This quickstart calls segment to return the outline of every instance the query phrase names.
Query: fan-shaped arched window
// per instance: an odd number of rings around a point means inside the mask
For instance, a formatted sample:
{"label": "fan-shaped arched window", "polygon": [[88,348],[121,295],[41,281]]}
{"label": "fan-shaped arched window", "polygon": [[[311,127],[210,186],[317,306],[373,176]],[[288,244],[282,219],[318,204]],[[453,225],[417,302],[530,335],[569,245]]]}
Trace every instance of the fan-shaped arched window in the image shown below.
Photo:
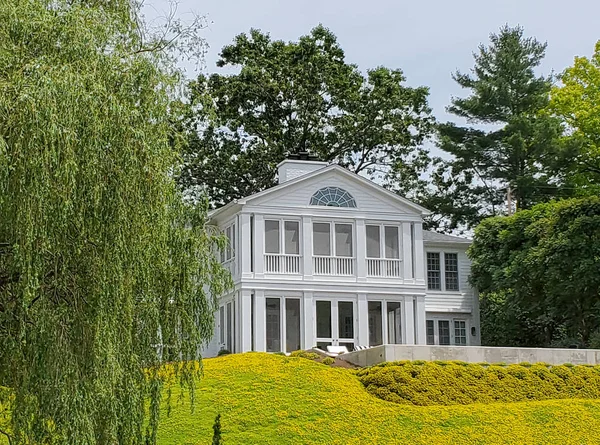
{"label": "fan-shaped arched window", "polygon": [[317,191],[311,198],[310,205],[356,208],[356,201],[347,191],[338,187],[326,187]]}

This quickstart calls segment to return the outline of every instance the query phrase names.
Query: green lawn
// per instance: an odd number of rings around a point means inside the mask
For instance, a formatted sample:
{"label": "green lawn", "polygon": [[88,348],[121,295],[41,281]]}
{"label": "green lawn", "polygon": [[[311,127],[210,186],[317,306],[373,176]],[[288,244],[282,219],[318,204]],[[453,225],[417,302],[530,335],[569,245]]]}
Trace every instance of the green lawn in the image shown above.
{"label": "green lawn", "polygon": [[304,359],[257,353],[247,353],[205,360],[205,378],[199,383],[195,412],[191,414],[188,402],[176,402],[170,417],[163,416],[159,438],[159,444],[208,444],[212,435],[212,425],[216,414],[221,412],[223,437],[226,444],[380,444],[396,443],[419,444],[473,444],[496,443],[535,444],[573,444],[600,443],[600,400],[569,400],[485,405],[413,407],[379,400],[367,393],[352,371],[330,367]]}

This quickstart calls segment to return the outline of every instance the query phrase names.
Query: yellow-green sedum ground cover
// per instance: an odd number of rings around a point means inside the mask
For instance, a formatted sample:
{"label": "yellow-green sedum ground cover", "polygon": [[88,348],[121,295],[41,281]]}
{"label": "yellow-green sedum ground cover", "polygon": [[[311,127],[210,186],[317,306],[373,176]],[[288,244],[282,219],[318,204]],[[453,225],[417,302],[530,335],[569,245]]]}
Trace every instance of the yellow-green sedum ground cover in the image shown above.
{"label": "yellow-green sedum ground cover", "polygon": [[600,400],[571,399],[531,402],[419,407],[388,402],[372,396],[360,382],[355,371],[331,367],[301,358],[255,353],[247,353],[204,360],[205,376],[198,386],[196,410],[191,414],[188,402],[176,403],[170,417],[163,416],[159,444],[210,444],[214,416],[220,411],[224,444],[385,444],[394,443],[427,444],[476,444],[499,443],[530,444],[600,444]]}

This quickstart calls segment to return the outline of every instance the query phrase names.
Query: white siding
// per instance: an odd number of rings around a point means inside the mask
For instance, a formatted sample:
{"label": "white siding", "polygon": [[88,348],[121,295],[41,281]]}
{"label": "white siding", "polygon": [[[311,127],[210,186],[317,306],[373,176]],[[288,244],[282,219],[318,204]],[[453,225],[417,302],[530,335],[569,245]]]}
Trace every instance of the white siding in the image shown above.
{"label": "white siding", "polygon": [[430,291],[428,290],[425,298],[426,312],[454,312],[471,313],[474,308],[473,301],[474,293],[468,282],[468,278],[470,273],[470,262],[464,250],[459,250],[455,247],[425,246],[425,251],[434,252],[458,252],[459,292]]}

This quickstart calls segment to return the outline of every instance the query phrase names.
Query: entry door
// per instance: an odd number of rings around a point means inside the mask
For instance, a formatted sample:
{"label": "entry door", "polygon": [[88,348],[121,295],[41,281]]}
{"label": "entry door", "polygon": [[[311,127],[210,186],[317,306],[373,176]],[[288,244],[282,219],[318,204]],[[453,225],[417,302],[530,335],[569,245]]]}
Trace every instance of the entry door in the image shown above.
{"label": "entry door", "polygon": [[328,345],[341,346],[346,346],[350,352],[354,349],[355,339],[355,303],[352,301],[336,300],[316,300],[315,304],[316,314],[316,338],[318,347],[325,350]]}

